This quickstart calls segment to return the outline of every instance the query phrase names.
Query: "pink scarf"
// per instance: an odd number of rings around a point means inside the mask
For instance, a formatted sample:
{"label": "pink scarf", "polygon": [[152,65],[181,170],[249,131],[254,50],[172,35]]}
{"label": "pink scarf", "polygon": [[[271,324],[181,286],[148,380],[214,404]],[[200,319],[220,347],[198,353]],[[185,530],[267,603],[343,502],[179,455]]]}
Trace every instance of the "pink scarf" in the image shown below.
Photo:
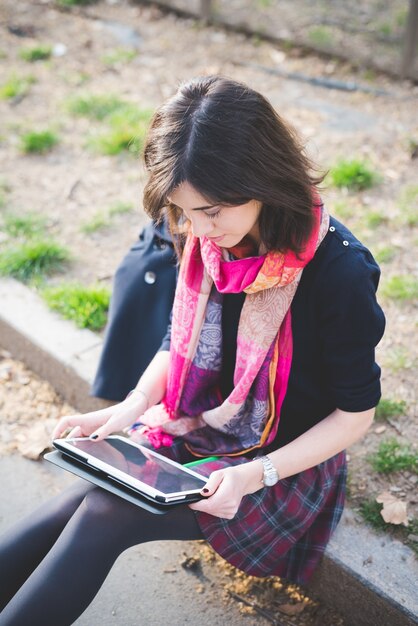
{"label": "pink scarf", "polygon": [[[146,434],[155,447],[172,444],[172,435],[182,436],[187,446],[196,456],[219,455],[238,455],[269,444],[275,437],[279,422],[281,406],[287,389],[292,357],[292,339],[290,307],[305,266],[313,257],[328,229],[329,217],[322,206],[314,206],[315,226],[302,254],[299,258],[292,252],[270,252],[265,255],[235,260],[228,260],[228,252],[206,238],[199,239],[189,233],[182,259],[173,309],[170,361],[167,390],[163,403],[148,410],[140,421],[147,425],[140,432]],[[222,293],[247,293],[239,320],[233,390],[227,398],[222,397],[219,384],[222,360]]]}

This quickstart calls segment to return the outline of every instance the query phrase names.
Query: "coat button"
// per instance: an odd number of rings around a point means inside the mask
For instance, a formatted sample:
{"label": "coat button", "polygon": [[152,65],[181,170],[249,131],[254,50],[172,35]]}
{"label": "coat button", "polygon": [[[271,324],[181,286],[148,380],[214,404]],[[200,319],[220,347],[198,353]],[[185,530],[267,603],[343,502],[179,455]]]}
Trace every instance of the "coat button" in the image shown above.
{"label": "coat button", "polygon": [[164,250],[167,248],[167,244],[166,242],[161,240],[156,240],[158,241],[154,241],[153,245],[153,249],[156,250]]}
{"label": "coat button", "polygon": [[344,246],[349,246],[349,242],[346,240],[345,240],[342,242]]}
{"label": "coat button", "polygon": [[335,231],[335,227],[334,226],[330,226],[329,230],[330,232],[334,232]]}
{"label": "coat button", "polygon": [[144,280],[146,283],[151,285],[155,283],[156,281],[156,275],[155,273],[151,271],[147,271],[144,276]]}

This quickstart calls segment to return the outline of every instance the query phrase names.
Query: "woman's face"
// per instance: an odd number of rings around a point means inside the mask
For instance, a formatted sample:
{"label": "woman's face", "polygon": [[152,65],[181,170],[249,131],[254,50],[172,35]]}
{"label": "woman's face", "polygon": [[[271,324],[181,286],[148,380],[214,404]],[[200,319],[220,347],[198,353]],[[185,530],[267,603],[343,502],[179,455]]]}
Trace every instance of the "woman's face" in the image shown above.
{"label": "woman's face", "polygon": [[170,195],[169,202],[182,210],[184,214],[191,224],[193,234],[197,237],[206,237],[221,247],[230,248],[237,245],[248,234],[258,245],[260,242],[258,220],[261,209],[261,202],[253,200],[241,205],[233,206],[217,204],[213,205],[208,204],[207,200],[201,195],[187,182],[182,182]]}

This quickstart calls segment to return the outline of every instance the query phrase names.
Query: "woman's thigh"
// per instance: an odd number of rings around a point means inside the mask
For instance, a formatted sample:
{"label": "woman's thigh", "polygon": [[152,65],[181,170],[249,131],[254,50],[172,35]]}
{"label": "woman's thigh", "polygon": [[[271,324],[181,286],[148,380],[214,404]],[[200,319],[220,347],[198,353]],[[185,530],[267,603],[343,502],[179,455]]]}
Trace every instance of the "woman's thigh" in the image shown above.
{"label": "woman's thigh", "polygon": [[108,540],[112,534],[119,538],[127,547],[148,541],[173,539],[178,540],[191,540],[203,538],[194,513],[187,505],[178,505],[170,507],[166,512],[159,514],[152,513],[143,508],[100,488],[92,488],[86,495],[77,514],[81,516],[83,523],[95,529],[96,536],[103,532]]}

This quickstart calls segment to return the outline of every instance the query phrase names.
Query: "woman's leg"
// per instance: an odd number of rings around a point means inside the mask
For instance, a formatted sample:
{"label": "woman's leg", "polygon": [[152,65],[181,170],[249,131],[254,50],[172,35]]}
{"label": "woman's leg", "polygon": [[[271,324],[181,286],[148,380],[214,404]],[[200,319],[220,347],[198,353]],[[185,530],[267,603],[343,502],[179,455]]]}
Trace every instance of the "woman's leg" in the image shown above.
{"label": "woman's leg", "polygon": [[0,537],[0,612],[39,564],[51,548],[67,523],[79,506],[88,492],[95,487],[81,479],[57,496],[43,504],[26,518],[16,524]]}
{"label": "woman's leg", "polygon": [[0,626],[43,626],[49,623],[59,626],[71,625],[90,603],[100,588],[117,557],[130,546],[149,541],[166,539],[187,540],[203,538],[193,512],[186,506],[177,507],[162,515],[156,515],[96,487],[88,493],[46,556],[5,608],[0,615]]}

